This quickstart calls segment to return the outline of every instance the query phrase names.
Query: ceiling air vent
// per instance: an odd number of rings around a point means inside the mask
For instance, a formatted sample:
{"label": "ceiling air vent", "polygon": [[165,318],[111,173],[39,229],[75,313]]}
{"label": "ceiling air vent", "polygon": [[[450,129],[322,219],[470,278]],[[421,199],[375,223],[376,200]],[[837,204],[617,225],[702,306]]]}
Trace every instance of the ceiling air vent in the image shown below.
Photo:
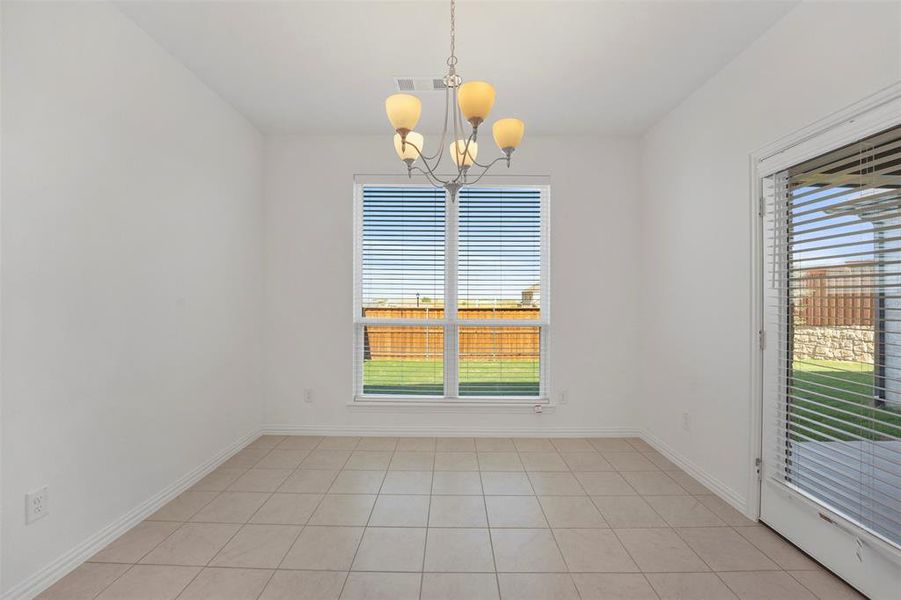
{"label": "ceiling air vent", "polygon": [[446,87],[442,78],[436,77],[395,77],[395,85],[397,90],[403,92],[417,92],[444,91]]}

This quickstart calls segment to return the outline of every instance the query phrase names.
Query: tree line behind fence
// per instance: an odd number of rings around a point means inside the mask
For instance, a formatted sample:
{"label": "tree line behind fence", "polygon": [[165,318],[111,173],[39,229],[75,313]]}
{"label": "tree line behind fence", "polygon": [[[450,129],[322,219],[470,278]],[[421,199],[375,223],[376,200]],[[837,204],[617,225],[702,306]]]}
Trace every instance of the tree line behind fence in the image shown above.
{"label": "tree line behind fence", "polygon": [[[530,325],[497,327],[485,326],[466,326],[461,324],[459,328],[460,358],[465,361],[524,360],[538,360],[540,342],[539,327]],[[363,327],[364,343],[364,359],[371,360],[442,360],[445,336],[442,327],[426,326],[367,325]],[[459,308],[459,319],[511,319],[534,320],[539,319],[539,309],[535,307],[506,307],[502,308]],[[443,308],[420,307],[398,308],[364,308],[364,317],[407,319],[440,319],[444,317]]]}

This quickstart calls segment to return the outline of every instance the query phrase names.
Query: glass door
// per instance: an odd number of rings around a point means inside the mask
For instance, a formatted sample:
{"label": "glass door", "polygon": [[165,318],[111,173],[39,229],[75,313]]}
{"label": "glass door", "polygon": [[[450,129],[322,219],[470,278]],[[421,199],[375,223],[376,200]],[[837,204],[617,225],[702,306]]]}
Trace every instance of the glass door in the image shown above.
{"label": "glass door", "polygon": [[767,343],[764,352],[763,466],[761,490],[761,518],[867,595],[877,598],[894,596],[901,581],[901,297],[901,125],[819,155],[766,177],[761,183],[765,202],[764,312]]}

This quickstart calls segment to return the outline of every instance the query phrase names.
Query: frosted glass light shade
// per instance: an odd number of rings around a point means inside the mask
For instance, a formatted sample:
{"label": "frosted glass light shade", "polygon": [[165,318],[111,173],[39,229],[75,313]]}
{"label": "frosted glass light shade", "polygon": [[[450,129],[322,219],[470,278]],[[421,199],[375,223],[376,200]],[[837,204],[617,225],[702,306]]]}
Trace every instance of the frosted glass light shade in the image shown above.
{"label": "frosted glass light shade", "polygon": [[450,152],[455,164],[459,167],[471,167],[477,157],[478,149],[477,143],[473,141],[469,142],[468,149],[466,140],[458,140],[450,145]]}
{"label": "frosted glass light shade", "polygon": [[420,117],[421,111],[421,102],[417,97],[407,94],[395,94],[388,97],[385,102],[386,113],[393,128],[397,131],[403,133],[414,129]]}
{"label": "frosted glass light shade", "polygon": [[[405,161],[409,160],[414,161],[419,158],[419,154],[423,151],[424,137],[420,134],[414,131],[410,131],[406,136],[406,144],[402,143],[401,135],[397,133],[394,136],[394,146],[397,154],[400,159]],[[419,152],[416,151],[417,147]]]}
{"label": "frosted glass light shade", "polygon": [[462,84],[458,91],[458,104],[462,113],[467,120],[475,126],[484,121],[488,116],[493,106],[495,99],[495,91],[492,85],[483,81],[470,81]]}
{"label": "frosted glass light shade", "polygon": [[494,139],[497,145],[501,150],[505,150],[518,147],[524,135],[524,121],[514,118],[504,118],[495,122],[492,127],[492,131]]}

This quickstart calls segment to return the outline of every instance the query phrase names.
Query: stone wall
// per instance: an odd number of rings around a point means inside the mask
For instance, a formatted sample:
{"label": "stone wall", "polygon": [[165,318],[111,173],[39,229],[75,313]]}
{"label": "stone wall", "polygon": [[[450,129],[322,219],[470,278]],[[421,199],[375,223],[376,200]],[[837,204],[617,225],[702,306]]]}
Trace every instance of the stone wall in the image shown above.
{"label": "stone wall", "polygon": [[874,330],[870,327],[856,327],[852,326],[834,327],[794,327],[794,344],[793,348],[795,358],[806,359],[853,361],[873,363],[874,359]]}

